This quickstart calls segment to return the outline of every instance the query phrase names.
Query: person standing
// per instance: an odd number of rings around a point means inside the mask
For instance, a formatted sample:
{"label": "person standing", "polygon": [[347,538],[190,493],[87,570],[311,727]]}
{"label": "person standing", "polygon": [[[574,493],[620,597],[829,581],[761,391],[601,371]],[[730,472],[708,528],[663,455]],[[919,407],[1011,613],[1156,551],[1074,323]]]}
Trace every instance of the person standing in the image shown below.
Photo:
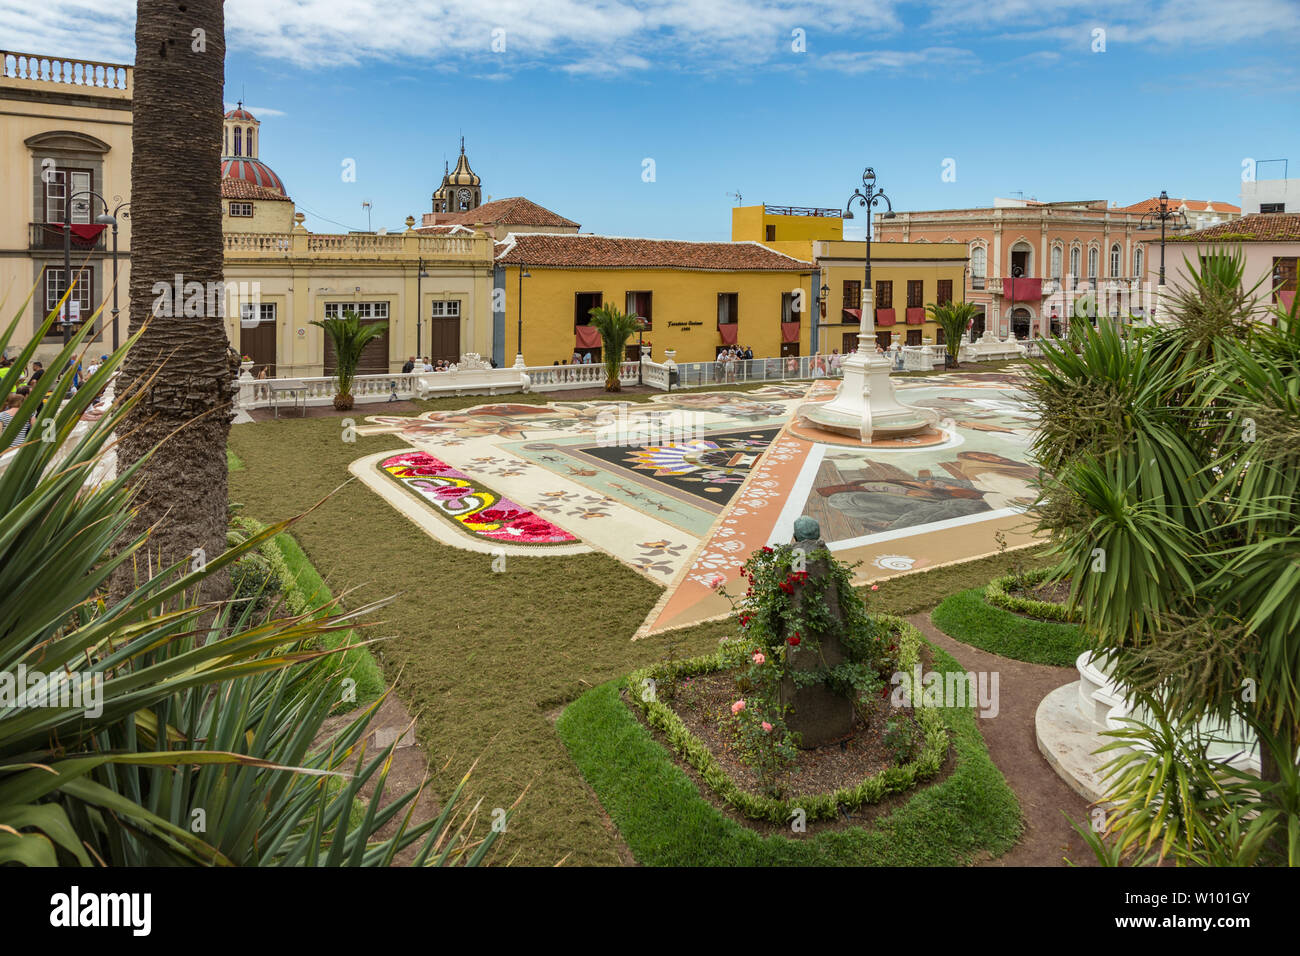
{"label": "person standing", "polygon": [[[6,397],[3,411],[0,411],[0,433],[9,426],[24,400],[24,396],[16,392]],[[17,435],[11,443],[9,448],[17,447],[25,442],[33,420],[29,418],[21,427]]]}
{"label": "person standing", "polygon": [[410,356],[402,368],[402,374],[410,374],[414,371],[415,365],[415,356]]}

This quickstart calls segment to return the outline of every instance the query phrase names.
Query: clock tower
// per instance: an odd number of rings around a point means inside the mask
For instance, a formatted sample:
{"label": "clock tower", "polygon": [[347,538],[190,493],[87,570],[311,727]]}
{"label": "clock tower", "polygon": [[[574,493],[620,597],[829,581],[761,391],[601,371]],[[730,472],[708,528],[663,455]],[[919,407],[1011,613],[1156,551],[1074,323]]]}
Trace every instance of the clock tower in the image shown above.
{"label": "clock tower", "polygon": [[467,212],[480,206],[482,202],[481,179],[470,167],[465,151],[464,140],[462,136],[459,157],[455,169],[449,171],[445,166],[443,179],[438,189],[433,196],[433,213],[438,214],[450,214]]}

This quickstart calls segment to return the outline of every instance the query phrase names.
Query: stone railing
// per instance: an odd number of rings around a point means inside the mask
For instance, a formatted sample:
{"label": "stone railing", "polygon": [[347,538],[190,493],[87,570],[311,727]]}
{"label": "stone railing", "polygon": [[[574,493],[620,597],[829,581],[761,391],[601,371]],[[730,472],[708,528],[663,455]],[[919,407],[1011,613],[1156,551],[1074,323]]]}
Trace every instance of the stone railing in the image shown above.
{"label": "stone railing", "polygon": [[223,238],[225,257],[237,259],[270,257],[411,260],[447,260],[492,262],[492,239],[488,236],[423,236],[413,231],[394,234],[313,234],[302,228],[286,233],[226,233]]}
{"label": "stone railing", "polygon": [[[571,389],[603,387],[605,382],[605,369],[603,364],[577,364],[573,365],[529,366],[524,370],[529,378],[531,391],[553,391]],[[620,367],[620,384],[625,385],[635,385],[638,380],[638,362],[624,362]]]}
{"label": "stone railing", "polygon": [[0,50],[0,78],[25,81],[35,83],[77,87],[98,93],[104,92],[129,96],[132,88],[132,66],[125,64],[49,56]]}
{"label": "stone railing", "polygon": [[[288,404],[295,400],[292,396],[273,396],[272,388],[306,387],[305,398],[300,395],[297,400],[309,405],[331,405],[337,390],[337,379],[333,375],[288,378],[248,379],[241,378],[239,404],[244,409],[271,407],[278,397],[281,403]],[[354,402],[369,403],[411,399],[415,397],[416,376],[396,373],[388,375],[359,375],[354,378],[352,389]]]}

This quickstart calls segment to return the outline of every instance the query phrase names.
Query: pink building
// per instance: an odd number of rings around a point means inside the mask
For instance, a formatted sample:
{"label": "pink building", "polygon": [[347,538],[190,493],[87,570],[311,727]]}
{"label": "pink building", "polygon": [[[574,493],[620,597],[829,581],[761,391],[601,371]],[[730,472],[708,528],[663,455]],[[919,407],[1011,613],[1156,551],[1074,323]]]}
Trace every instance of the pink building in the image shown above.
{"label": "pink building", "polygon": [[1272,322],[1272,306],[1290,308],[1296,296],[1300,271],[1300,213],[1264,213],[1248,215],[1236,220],[1180,236],[1167,246],[1167,281],[1170,292],[1191,284],[1187,262],[1197,263],[1204,257],[1237,251],[1244,256],[1244,283],[1247,288],[1257,287],[1260,320]]}
{"label": "pink building", "polygon": [[1159,264],[1159,232],[1142,231],[1146,203],[1124,208],[1109,206],[1105,200],[1045,203],[1034,200],[996,199],[993,207],[896,213],[895,219],[877,218],[875,230],[879,240],[965,244],[970,252],[964,298],[984,311],[972,331],[978,336],[986,326],[1000,336],[1015,334],[1018,339],[1063,333],[1078,298],[1089,293],[1100,315],[1121,319],[1129,315],[1148,316],[1154,307],[1154,290]]}

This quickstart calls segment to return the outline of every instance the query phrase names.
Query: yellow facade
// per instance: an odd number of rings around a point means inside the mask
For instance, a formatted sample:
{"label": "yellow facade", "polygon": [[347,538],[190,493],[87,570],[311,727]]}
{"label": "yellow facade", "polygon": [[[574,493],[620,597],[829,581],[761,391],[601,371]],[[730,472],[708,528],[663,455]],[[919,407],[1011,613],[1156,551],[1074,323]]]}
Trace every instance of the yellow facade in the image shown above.
{"label": "yellow facade", "polygon": [[[0,298],[5,302],[2,320],[7,324],[35,286],[24,324],[9,350],[26,343],[63,288],[64,253],[61,229],[45,224],[62,221],[65,199],[72,197],[71,223],[90,226],[107,211],[111,213],[130,195],[132,67],[122,64],[8,53],[0,61],[0,207],[9,213],[0,224]],[[71,244],[72,274],[87,270],[90,310],[110,301],[113,282],[111,226],[89,244]],[[117,275],[120,337],[126,338],[130,273],[130,218],[118,213],[119,265]],[[100,321],[101,331],[89,347],[95,356],[112,344],[111,313],[107,303]],[[61,346],[62,336],[57,325],[37,350],[37,358],[48,362]],[[98,196],[74,196],[85,188]]]}
{"label": "yellow facade", "polygon": [[817,241],[837,241],[843,239],[843,219],[838,210],[808,207],[790,207],[759,205],[732,208],[732,241],[756,241],[784,254],[807,261],[812,259],[813,243]]}
{"label": "yellow facade", "polygon": [[[927,313],[922,325],[906,325],[908,282],[921,282],[921,303],[923,307],[938,302],[940,280],[946,281],[954,300],[961,301],[968,254],[965,245],[950,243],[872,242],[872,281],[875,292],[882,283],[889,283],[896,316],[896,325],[878,329],[879,341],[884,344],[883,332],[891,333],[891,343],[907,344],[907,333],[919,331],[920,344],[938,344],[938,328]],[[859,291],[864,278],[865,242],[840,241],[815,243],[814,256],[820,270],[820,282],[826,287],[825,314],[819,330],[821,350],[839,349],[842,353],[848,343],[846,337],[857,333],[860,320],[845,314],[845,282],[857,282]]]}
{"label": "yellow facade", "polygon": [[[675,362],[713,361],[723,343],[717,326],[719,293],[737,293],[737,346],[752,348],[756,357],[774,357],[782,354],[782,295],[801,292],[804,307],[799,334],[799,354],[809,354],[810,321],[815,300],[809,272],[741,270],[730,271],[640,268],[559,268],[530,265],[520,293],[518,266],[504,267],[504,340],[506,361],[511,361],[519,346],[519,306],[522,301],[523,354],[527,365],[550,365],[557,361],[567,363],[574,353],[576,296],[581,293],[601,293],[603,303],[627,311],[627,292],[648,292],[652,294],[651,326],[642,339],[651,346],[650,358],[662,363],[668,350],[675,350]],[[628,346],[638,344],[635,335]]]}

